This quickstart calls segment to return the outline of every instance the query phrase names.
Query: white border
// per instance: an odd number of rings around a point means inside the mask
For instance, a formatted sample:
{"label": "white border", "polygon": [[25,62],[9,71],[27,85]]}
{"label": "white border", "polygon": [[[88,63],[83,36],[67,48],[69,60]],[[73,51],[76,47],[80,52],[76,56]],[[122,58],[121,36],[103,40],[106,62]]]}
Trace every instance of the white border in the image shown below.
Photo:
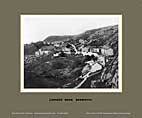
{"label": "white border", "polygon": [[[21,69],[20,74],[20,92],[25,93],[33,93],[37,92],[36,93],[42,92],[59,93],[76,93],[80,92],[87,93],[96,92],[96,93],[100,92],[111,93],[118,92],[116,93],[121,92],[122,92],[122,14],[118,14],[120,15],[116,15],[119,16],[118,32],[119,32],[118,40],[119,44],[118,43],[119,47],[119,71],[118,69],[119,77],[119,88],[117,89],[109,88],[111,89],[106,88],[102,89],[91,89],[93,88],[87,89],[63,89],[65,88],[60,89],[56,88],[58,89],[43,88],[45,89],[38,88],[37,90],[36,88],[32,89],[24,88],[24,48],[23,44],[24,46],[23,31],[23,19],[21,17],[22,16],[24,15],[20,15],[20,39],[21,39],[20,44],[20,71]],[[102,16],[107,15],[105,14],[101,14]],[[89,16],[89,15],[80,15],[83,16]],[[63,16],[65,15],[61,15],[59,16]],[[107,16],[112,16],[110,15],[109,15]],[[90,17],[91,16],[93,15],[90,15]],[[71,16],[70,14],[69,16]]]}

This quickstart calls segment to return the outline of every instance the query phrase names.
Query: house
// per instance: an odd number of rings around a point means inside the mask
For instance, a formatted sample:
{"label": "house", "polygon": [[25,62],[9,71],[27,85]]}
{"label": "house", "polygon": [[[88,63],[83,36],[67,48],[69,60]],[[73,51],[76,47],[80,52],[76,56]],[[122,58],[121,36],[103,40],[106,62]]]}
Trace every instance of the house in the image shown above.
{"label": "house", "polygon": [[62,53],[60,52],[53,54],[54,57],[57,57]]}
{"label": "house", "polygon": [[66,54],[71,54],[71,49],[66,47],[65,47],[61,49],[63,50],[62,51]]}
{"label": "house", "polygon": [[54,45],[55,47],[59,47],[65,42],[61,41],[55,41],[50,44]]}
{"label": "house", "polygon": [[37,51],[35,53],[36,56],[39,56],[44,54],[48,55],[54,48],[54,46],[44,46],[42,47]]}
{"label": "house", "polygon": [[107,46],[103,46],[101,49],[101,54],[105,56],[113,56],[114,53],[112,48],[111,48]]}
{"label": "house", "polygon": [[41,55],[39,50],[35,52],[35,56],[40,56]]}
{"label": "house", "polygon": [[62,44],[64,42],[62,41],[54,41],[53,44]]}
{"label": "house", "polygon": [[46,44],[50,45],[50,42],[44,41],[43,40],[43,44],[46,45]]}
{"label": "house", "polygon": [[89,55],[87,56],[92,56],[92,55],[96,57],[100,56],[96,53],[88,52],[82,52],[80,53],[84,56]]}
{"label": "house", "polygon": [[83,52],[89,52],[89,47],[84,47],[80,50]]}
{"label": "house", "polygon": [[54,44],[55,47],[60,47],[60,44]]}
{"label": "house", "polygon": [[44,54],[48,55],[50,51],[46,50],[47,51],[43,51],[40,49],[34,53],[36,54],[34,55],[39,56]]}
{"label": "house", "polygon": [[97,53],[99,53],[100,49],[95,47],[90,47],[90,52]]}
{"label": "house", "polygon": [[85,41],[83,39],[79,39],[79,43],[84,44],[85,44]]}

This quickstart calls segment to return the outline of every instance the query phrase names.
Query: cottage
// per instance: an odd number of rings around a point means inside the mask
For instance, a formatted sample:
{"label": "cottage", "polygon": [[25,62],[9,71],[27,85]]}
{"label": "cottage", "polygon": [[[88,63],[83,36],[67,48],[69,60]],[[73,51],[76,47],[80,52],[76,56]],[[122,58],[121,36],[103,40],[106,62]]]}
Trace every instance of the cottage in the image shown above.
{"label": "cottage", "polygon": [[71,49],[66,47],[65,47],[61,50],[66,54],[71,54]]}
{"label": "cottage", "polygon": [[44,54],[48,55],[54,48],[54,46],[44,46],[42,47],[37,51],[35,53],[36,56],[39,56]]}
{"label": "cottage", "polygon": [[35,56],[40,56],[40,51],[36,51],[35,54]]}
{"label": "cottage", "polygon": [[101,49],[101,54],[105,56],[113,56],[114,53],[112,48],[111,48],[107,46],[103,46]]}
{"label": "cottage", "polygon": [[94,56],[96,57],[100,56],[96,53],[88,52],[82,52],[81,54],[84,56],[88,55],[89,56],[95,55]]}
{"label": "cottage", "polygon": [[80,50],[83,52],[89,52],[89,47],[84,47]]}
{"label": "cottage", "polygon": [[58,53],[53,54],[54,57],[57,57],[62,53],[60,52]]}
{"label": "cottage", "polygon": [[84,44],[85,44],[85,41],[83,39],[79,39],[79,43]]}
{"label": "cottage", "polygon": [[99,48],[92,47],[91,46],[90,51],[94,53],[99,53],[100,49]]}
{"label": "cottage", "polygon": [[43,41],[44,46],[45,45],[48,44],[49,46],[50,42],[44,41]]}

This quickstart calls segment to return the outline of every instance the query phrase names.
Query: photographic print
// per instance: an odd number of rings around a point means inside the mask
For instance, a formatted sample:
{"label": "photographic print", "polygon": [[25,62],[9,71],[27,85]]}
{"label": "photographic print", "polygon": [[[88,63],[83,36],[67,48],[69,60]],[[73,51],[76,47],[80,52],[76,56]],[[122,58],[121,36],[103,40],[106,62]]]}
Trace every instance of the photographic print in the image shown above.
{"label": "photographic print", "polygon": [[20,77],[21,85],[21,92],[122,92],[122,15],[29,15],[23,14],[25,15],[20,15],[20,27],[21,31],[20,35],[21,51],[21,79]]}

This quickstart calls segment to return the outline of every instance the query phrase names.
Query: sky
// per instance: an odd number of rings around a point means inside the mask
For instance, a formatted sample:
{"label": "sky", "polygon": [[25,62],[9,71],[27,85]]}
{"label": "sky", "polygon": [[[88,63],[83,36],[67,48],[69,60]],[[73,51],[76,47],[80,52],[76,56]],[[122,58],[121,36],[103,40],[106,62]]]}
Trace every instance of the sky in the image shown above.
{"label": "sky", "polygon": [[87,30],[95,29],[98,28],[113,25],[117,25],[120,23],[121,15],[21,15],[21,40],[25,41],[24,42],[24,44],[28,44],[32,42],[43,41],[46,37],[56,35],[74,35],[82,33],[86,31]]}

